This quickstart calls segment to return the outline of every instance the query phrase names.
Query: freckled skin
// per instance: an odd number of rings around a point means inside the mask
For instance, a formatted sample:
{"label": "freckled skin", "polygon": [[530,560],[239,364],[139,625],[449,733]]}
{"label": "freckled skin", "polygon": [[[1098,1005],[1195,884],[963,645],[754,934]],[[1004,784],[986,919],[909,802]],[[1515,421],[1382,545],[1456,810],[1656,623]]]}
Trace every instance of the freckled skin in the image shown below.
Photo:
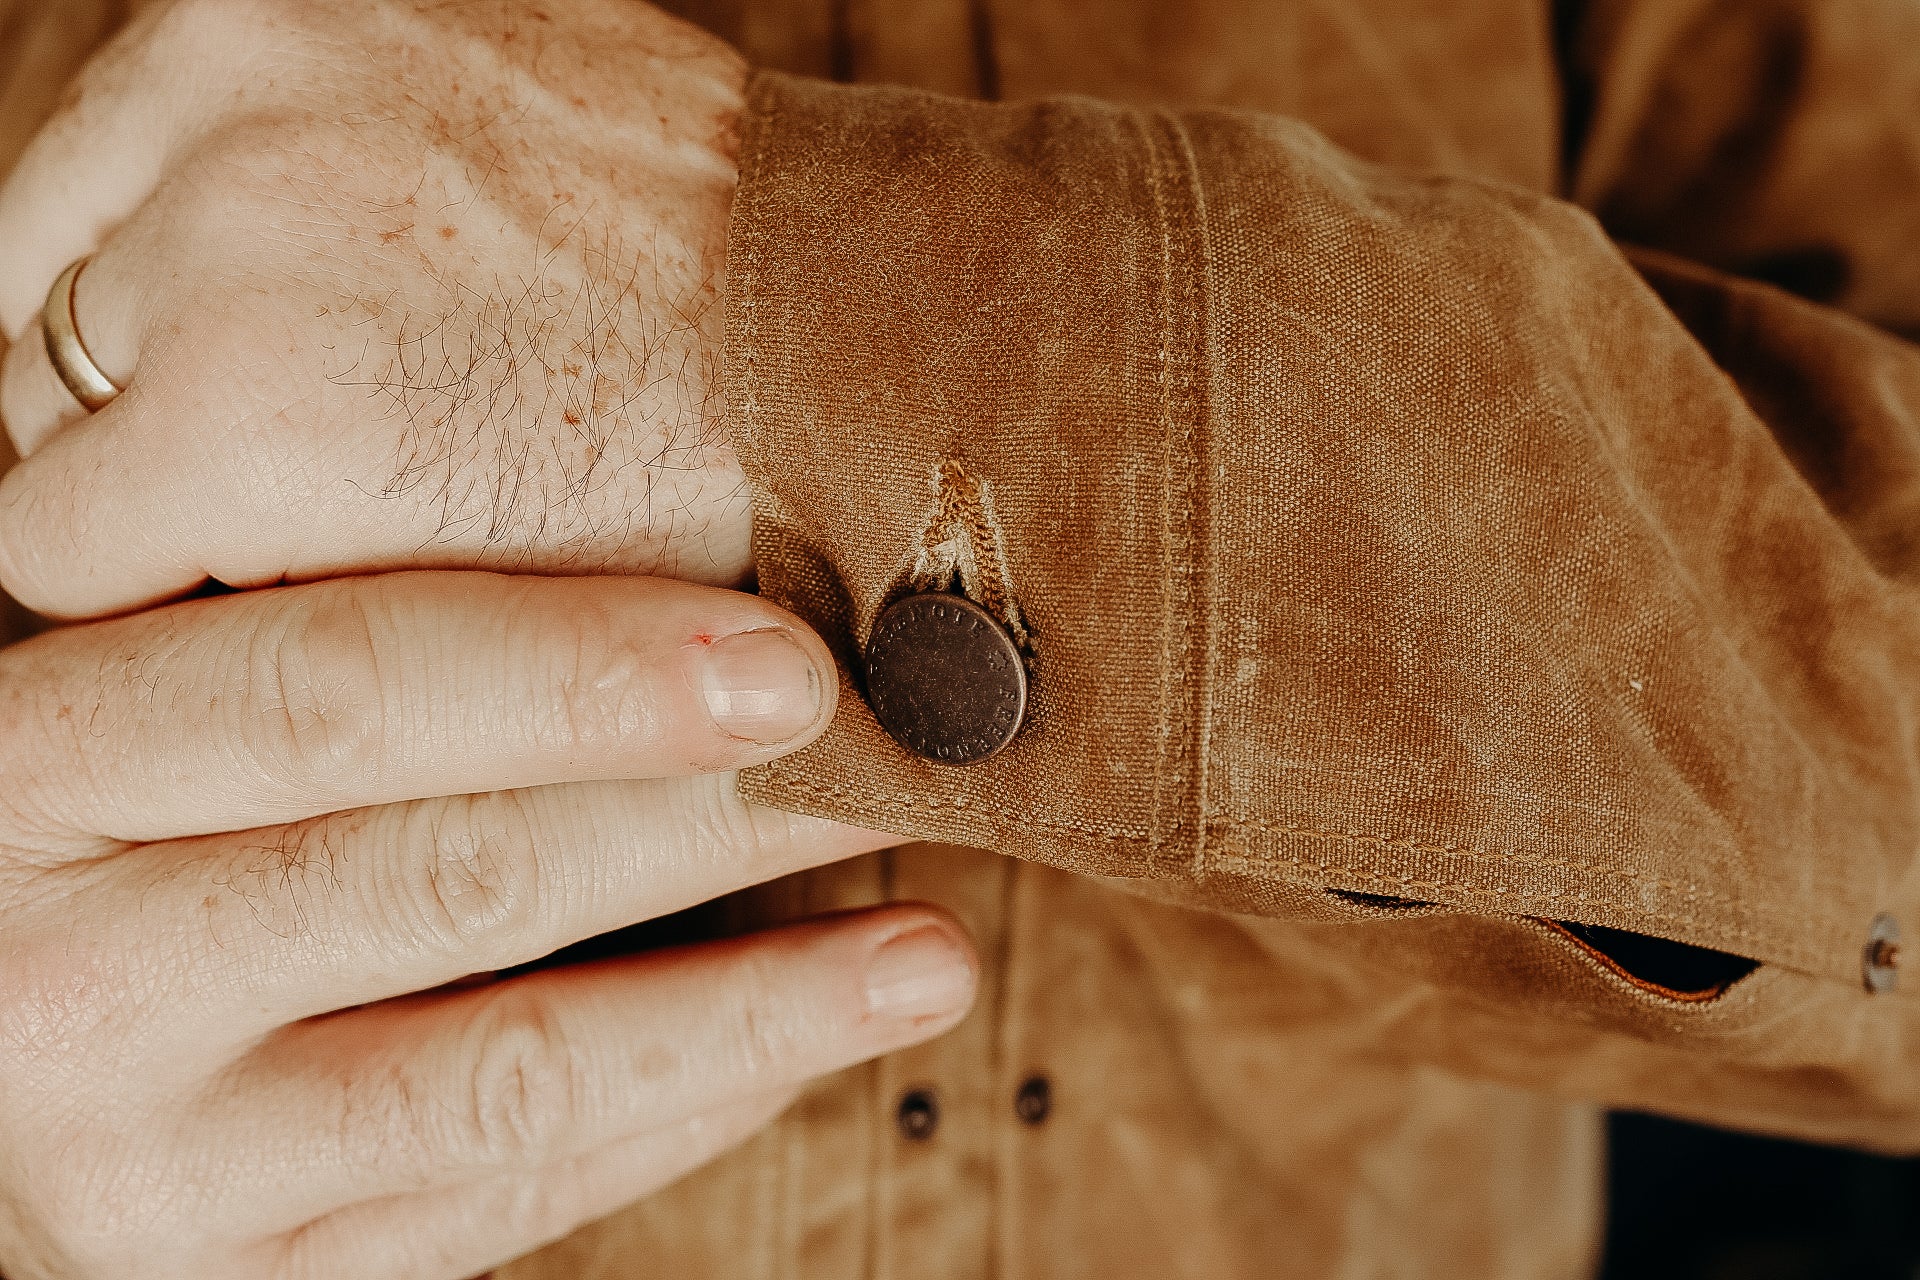
{"label": "freckled skin", "polygon": [[[513,971],[581,940],[892,842],[891,838],[748,807],[729,773],[778,752],[731,731],[713,646],[778,631],[809,652],[807,687],[831,677],[831,655],[797,618],[745,594],[633,576],[575,579],[430,572],[229,594],[53,630],[0,651],[0,1152],[0,1271],[23,1280],[376,1276],[466,1280],[548,1242],[552,1229],[498,1212],[502,1185],[517,1200],[582,1195],[584,1221],[651,1194],[754,1131],[812,1077],[925,1040],[960,1018],[973,971],[953,922],[901,903],[777,931],[580,966]],[[864,977],[887,940],[936,926],[949,931],[962,988],[946,1015],[875,1010]],[[663,1135],[634,1161],[629,1135]],[[578,1189],[565,1179],[584,1160],[594,1176]],[[815,732],[833,708],[811,698]]]}
{"label": "freckled skin", "polygon": [[[87,106],[163,136],[85,138],[90,173],[163,167],[89,260],[81,308],[92,354],[126,380],[107,433],[62,432],[75,418],[0,412],[30,457],[5,472],[0,545],[11,552],[54,529],[81,565],[23,583],[32,555],[0,555],[4,588],[84,624],[0,648],[0,1273],[16,1278],[397,1276],[451,1280],[485,1273],[551,1238],[545,1214],[498,1213],[502,1201],[599,1217],[676,1179],[765,1123],[809,1078],[922,1040],[961,1017],[970,980],[945,1018],[877,1012],[864,973],[886,940],[939,923],[929,909],[898,904],[784,931],[579,968],[512,972],[585,939],[896,840],[747,805],[731,774],[809,742],[833,717],[833,658],[802,621],[751,595],[669,579],[733,583],[749,570],[745,486],[717,423],[726,225],[735,182],[744,63],[720,42],[633,0],[196,0],[142,0],[138,17],[87,72]],[[0,234],[0,323],[19,333],[4,284],[23,238]],[[244,587],[323,578],[273,591],[203,592],[206,578]],[[43,206],[90,226],[69,189]],[[519,572],[379,574],[423,567]]]}
{"label": "freckled skin", "polygon": [[[176,0],[151,20],[149,59],[245,67],[246,97],[237,98],[90,267],[85,296],[139,301],[143,314],[88,314],[89,339],[110,375],[165,369],[143,389],[152,413],[127,428],[148,438],[148,457],[216,461],[150,479],[155,493],[219,515],[178,535],[194,545],[145,549],[142,558],[239,586],[399,567],[466,567],[561,573],[662,573],[731,585],[750,573],[750,517],[743,478],[719,420],[726,229],[736,176],[746,65],[713,37],[633,0],[572,0],[531,10],[508,0],[260,0],[260,12],[233,6],[232,49],[212,51],[194,0]],[[198,387],[218,384],[242,415],[207,415]],[[152,584],[147,599],[192,588],[190,580]]]}

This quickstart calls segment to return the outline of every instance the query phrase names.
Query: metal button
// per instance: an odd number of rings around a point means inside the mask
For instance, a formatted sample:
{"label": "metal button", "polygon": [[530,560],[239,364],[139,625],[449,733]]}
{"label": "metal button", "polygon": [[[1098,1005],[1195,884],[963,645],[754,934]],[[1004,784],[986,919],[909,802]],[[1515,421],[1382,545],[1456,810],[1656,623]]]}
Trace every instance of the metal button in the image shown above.
{"label": "metal button", "polygon": [[1863,973],[1865,985],[1869,991],[1877,994],[1891,992],[1897,987],[1901,932],[1898,923],[1891,915],[1881,914],[1874,919],[1863,954]]}
{"label": "metal button", "polygon": [[1022,1122],[1032,1126],[1037,1126],[1045,1122],[1051,1111],[1052,1102],[1050,1082],[1046,1076],[1037,1075],[1028,1079],[1020,1086],[1015,1099],[1015,1113]]}
{"label": "metal button", "polygon": [[931,1090],[922,1088],[909,1091],[902,1098],[897,1109],[896,1120],[901,1133],[911,1141],[927,1141],[934,1133],[939,1123],[939,1109],[936,1096]]}
{"label": "metal button", "polygon": [[897,742],[931,761],[966,766],[989,758],[1010,743],[1024,721],[1028,687],[1024,661],[1010,634],[993,616],[966,598],[948,593],[924,593],[904,598],[885,610],[875,624],[866,652],[868,700],[879,722]]}

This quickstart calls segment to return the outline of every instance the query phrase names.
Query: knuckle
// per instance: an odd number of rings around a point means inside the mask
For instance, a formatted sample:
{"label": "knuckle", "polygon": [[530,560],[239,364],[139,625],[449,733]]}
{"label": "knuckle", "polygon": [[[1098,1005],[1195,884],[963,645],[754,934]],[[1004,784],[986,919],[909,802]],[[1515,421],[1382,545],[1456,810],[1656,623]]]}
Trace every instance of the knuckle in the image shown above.
{"label": "knuckle", "polygon": [[[501,792],[479,796],[450,798],[410,809],[398,848],[403,850],[400,892],[389,896],[387,910],[403,913],[393,926],[408,947],[423,947],[433,954],[458,957],[478,970],[502,967],[530,958],[519,954],[519,944],[531,935],[543,906],[541,848],[526,792]],[[425,850],[425,856],[409,856],[413,850]]]}
{"label": "knuckle", "polygon": [[664,705],[655,688],[657,676],[651,654],[606,608],[597,605],[566,611],[562,617],[543,611],[542,634],[524,637],[529,656],[550,670],[551,696],[545,700],[549,709],[544,728],[558,746],[631,743],[657,737],[664,727]]}
{"label": "knuckle", "polygon": [[792,1077],[805,1051],[802,1028],[815,1028],[815,1019],[795,1016],[796,971],[772,955],[758,954],[738,962],[730,981],[731,1015],[726,1021],[729,1041],[725,1055],[744,1079],[758,1083]]}
{"label": "knuckle", "polygon": [[266,195],[251,180],[249,157],[255,150],[264,150],[270,134],[259,122],[260,116],[252,114],[225,120],[202,135],[188,140],[150,198],[152,236],[177,252],[191,253],[215,270],[231,256],[210,253],[218,241],[231,242],[233,228],[257,222]]}
{"label": "knuckle", "polygon": [[117,1199],[110,1195],[96,1163],[75,1155],[70,1147],[60,1158],[45,1162],[35,1178],[32,1194],[32,1216],[58,1233],[61,1251],[73,1259],[108,1257],[116,1251],[113,1243],[126,1227],[113,1207]]}
{"label": "knuckle", "polygon": [[[11,933],[0,967],[0,1058],[17,1103],[30,1096],[42,1098],[46,1115],[63,1114],[98,1071],[114,1069],[122,1058],[137,1055],[147,1038],[143,1005],[152,985],[132,947],[115,938],[115,930],[74,926],[65,917],[73,906],[70,898],[54,906],[51,924],[41,911],[37,922],[10,905]],[[76,1045],[91,1046],[86,1056],[73,1053]]]}
{"label": "knuckle", "polygon": [[349,810],[295,823],[260,829],[239,842],[231,858],[210,876],[209,885],[226,892],[209,898],[205,918],[194,922],[188,934],[189,954],[203,963],[193,966],[198,975],[189,982],[212,984],[206,994],[217,997],[218,985],[230,980],[226,967],[218,962],[221,953],[233,945],[235,934],[244,937],[262,930],[283,941],[303,938],[312,931],[315,912],[328,911],[344,880],[341,870],[356,840],[366,840],[368,828],[378,811]]}
{"label": "knuckle", "polygon": [[84,1035],[101,1020],[100,997],[90,965],[50,954],[56,949],[32,938],[10,942],[7,962],[0,974],[5,996],[0,996],[0,1055],[17,1087],[33,1088],[45,1082],[38,1078],[44,1074],[57,1072],[60,1063],[47,1061],[47,1045],[63,1043],[69,1035]]}
{"label": "knuckle", "polygon": [[240,741],[269,773],[293,789],[335,796],[376,773],[387,743],[393,697],[380,659],[392,627],[376,591],[360,586],[328,586],[290,594],[284,607],[257,630],[246,647],[245,687],[251,691],[235,728]]}
{"label": "knuckle", "polygon": [[176,1253],[191,1232],[192,1212],[184,1206],[188,1198],[171,1189],[178,1172],[142,1155],[120,1135],[99,1124],[89,1129],[42,1136],[35,1142],[34,1178],[22,1188],[12,1208],[16,1223],[31,1223],[45,1246],[64,1260],[73,1275],[139,1274],[133,1259],[155,1260],[157,1249]]}
{"label": "knuckle", "polygon": [[540,998],[519,993],[509,987],[488,1002],[487,1013],[476,1022],[470,1047],[465,1124],[471,1154],[490,1167],[519,1168],[544,1164],[574,1125],[582,1092],[579,1069],[555,1008]]}
{"label": "knuckle", "polygon": [[[228,120],[195,144],[181,159],[151,201],[151,231],[173,257],[196,263],[195,280],[166,295],[189,307],[212,300],[226,305],[242,295],[240,281],[274,265],[289,262],[287,226],[292,219],[309,224],[330,214],[331,206],[314,181],[315,158],[337,149],[337,140],[325,135],[324,127],[284,112],[259,107]],[[208,281],[225,287],[203,299]]]}
{"label": "knuckle", "polygon": [[700,774],[684,779],[682,794],[687,808],[689,827],[697,841],[711,851],[709,856],[722,865],[772,869],[799,866],[801,842],[794,837],[793,817],[783,812],[754,806],[741,796],[735,774]]}
{"label": "knuckle", "polygon": [[261,52],[284,46],[290,33],[304,28],[310,16],[296,0],[175,0],[153,29],[151,46],[158,56],[184,56],[198,63],[240,60]]}
{"label": "knuckle", "polygon": [[825,820],[805,817],[753,804],[741,796],[736,773],[702,773],[673,780],[667,803],[688,858],[719,875],[738,878],[745,883],[757,883],[861,851],[842,830]]}

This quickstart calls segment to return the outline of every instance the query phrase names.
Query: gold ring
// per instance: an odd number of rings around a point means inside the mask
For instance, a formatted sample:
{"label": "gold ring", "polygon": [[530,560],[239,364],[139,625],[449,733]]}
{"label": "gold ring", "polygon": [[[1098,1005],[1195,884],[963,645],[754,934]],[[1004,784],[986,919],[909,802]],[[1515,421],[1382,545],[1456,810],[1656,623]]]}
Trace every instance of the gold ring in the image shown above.
{"label": "gold ring", "polygon": [[62,272],[49,291],[42,315],[46,351],[58,376],[75,398],[89,413],[98,412],[123,391],[99,367],[87,349],[79,333],[74,306],[74,288],[77,278],[89,259],[83,257],[70,265]]}

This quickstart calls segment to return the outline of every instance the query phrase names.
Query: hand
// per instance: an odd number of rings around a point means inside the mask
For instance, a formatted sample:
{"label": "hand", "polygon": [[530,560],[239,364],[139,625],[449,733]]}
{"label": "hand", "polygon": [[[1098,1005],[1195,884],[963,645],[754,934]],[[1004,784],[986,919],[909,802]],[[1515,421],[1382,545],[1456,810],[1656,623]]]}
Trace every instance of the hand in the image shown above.
{"label": "hand", "polygon": [[[717,421],[724,257],[745,66],[722,42],[634,0],[438,3],[421,0],[177,0],[149,8],[90,65],[0,194],[0,322],[15,339],[0,384],[0,415],[28,463],[0,491],[7,585],[28,605],[65,618],[123,610],[182,593],[208,577],[240,587],[399,567],[478,567],[549,573],[643,572],[732,584],[749,571],[749,516],[741,473]],[[91,354],[127,393],[87,419],[53,375],[34,325],[48,286],[69,261],[90,254],[74,303]],[[102,467],[139,481],[101,485]]]}
{"label": "hand", "polygon": [[451,1279],[482,1271],[646,1193],[754,1129],[805,1079],[933,1035],[957,1020],[971,996],[975,969],[957,926],[928,907],[892,906],[731,941],[448,988],[457,978],[519,966],[576,940],[885,843],[887,838],[742,805],[725,770],[765,760],[814,737],[831,713],[835,684],[825,647],[792,618],[748,595],[655,580],[512,578],[424,572],[195,600],[122,619],[51,632],[0,651],[0,1267],[11,1280],[95,1277]]}
{"label": "hand", "polygon": [[[25,638],[37,629],[36,620],[4,591],[0,589],[0,646]],[[18,460],[10,443],[0,434],[0,477]],[[0,339],[0,355],[4,355],[4,341]]]}

